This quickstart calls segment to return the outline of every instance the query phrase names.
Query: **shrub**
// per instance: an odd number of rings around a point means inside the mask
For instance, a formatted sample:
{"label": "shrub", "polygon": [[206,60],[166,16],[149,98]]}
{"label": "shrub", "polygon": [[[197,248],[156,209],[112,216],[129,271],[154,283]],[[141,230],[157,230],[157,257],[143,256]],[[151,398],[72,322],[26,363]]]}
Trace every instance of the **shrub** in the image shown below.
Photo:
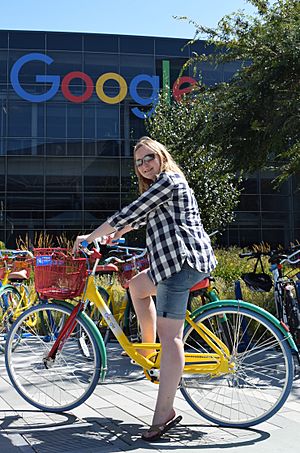
{"label": "shrub", "polygon": [[[259,292],[254,292],[249,289],[241,279],[241,275],[244,273],[253,271],[255,260],[249,260],[240,258],[239,256],[244,250],[234,246],[227,249],[223,248],[216,249],[215,253],[218,261],[218,265],[213,273],[215,280],[215,285],[219,293],[220,299],[236,299],[235,292],[235,282],[240,279],[243,300],[253,303],[261,307],[274,314],[275,314],[274,296],[272,289],[269,293]],[[262,257],[263,266],[266,273],[269,273],[268,257]],[[258,267],[258,273],[262,270]]]}

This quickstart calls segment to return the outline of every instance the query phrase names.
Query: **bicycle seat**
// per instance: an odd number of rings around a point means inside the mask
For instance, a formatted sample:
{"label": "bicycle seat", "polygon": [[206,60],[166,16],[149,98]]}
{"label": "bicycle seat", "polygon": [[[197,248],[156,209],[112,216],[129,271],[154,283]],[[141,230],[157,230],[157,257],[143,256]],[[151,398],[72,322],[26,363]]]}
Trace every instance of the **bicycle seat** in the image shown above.
{"label": "bicycle seat", "polygon": [[205,288],[209,287],[210,281],[210,279],[208,278],[204,278],[204,279],[195,284],[190,290],[190,292],[193,292],[198,291]]}
{"label": "bicycle seat", "polygon": [[103,265],[98,265],[96,269],[96,273],[99,274],[111,274],[119,271],[118,267],[116,265],[112,264],[107,264]]}
{"label": "bicycle seat", "polygon": [[11,281],[15,281],[20,280],[18,281],[26,280],[29,278],[29,274],[28,270],[24,269],[23,270],[11,272],[9,275],[8,279]]}

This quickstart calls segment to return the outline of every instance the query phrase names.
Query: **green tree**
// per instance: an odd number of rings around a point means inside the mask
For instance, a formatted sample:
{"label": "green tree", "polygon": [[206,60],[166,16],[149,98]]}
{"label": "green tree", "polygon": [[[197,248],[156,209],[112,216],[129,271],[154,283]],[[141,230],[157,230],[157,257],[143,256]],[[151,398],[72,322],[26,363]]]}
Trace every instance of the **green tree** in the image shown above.
{"label": "green tree", "polygon": [[215,52],[208,55],[196,55],[186,65],[196,65],[200,62],[207,61],[213,64],[220,64],[232,61],[241,61],[241,68],[230,82],[220,84],[206,90],[206,104],[205,127],[202,122],[195,129],[194,139],[200,147],[204,143],[211,143],[218,155],[228,160],[231,170],[240,170],[252,172],[260,168],[267,167],[279,170],[278,184],[291,175],[299,175],[300,171],[300,6],[299,0],[278,0],[271,6],[266,0],[247,0],[257,7],[257,14],[251,18],[241,11],[225,17],[220,21],[216,29],[210,29],[192,22],[197,27],[193,42],[200,38],[207,38],[207,43],[215,48]]}
{"label": "green tree", "polygon": [[234,210],[238,203],[240,193],[238,187],[238,179],[232,172],[228,171],[228,165],[224,159],[216,156],[215,149],[209,145],[196,143],[194,137],[197,129],[204,121],[207,107],[205,97],[200,91],[197,96],[192,95],[186,97],[179,103],[170,104],[162,96],[155,113],[146,123],[149,135],[167,146],[173,156],[184,172],[190,185],[193,189],[198,202],[203,223],[207,231],[223,230],[234,217]]}

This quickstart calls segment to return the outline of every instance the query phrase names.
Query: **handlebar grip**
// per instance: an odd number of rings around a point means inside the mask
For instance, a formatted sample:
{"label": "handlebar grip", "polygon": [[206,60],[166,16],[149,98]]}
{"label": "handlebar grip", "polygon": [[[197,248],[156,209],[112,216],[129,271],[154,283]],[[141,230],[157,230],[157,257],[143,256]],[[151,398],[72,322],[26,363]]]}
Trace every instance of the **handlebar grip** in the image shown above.
{"label": "handlebar grip", "polygon": [[120,239],[113,240],[112,243],[115,244],[122,245],[120,244],[125,244],[126,241],[125,238],[118,238]]}

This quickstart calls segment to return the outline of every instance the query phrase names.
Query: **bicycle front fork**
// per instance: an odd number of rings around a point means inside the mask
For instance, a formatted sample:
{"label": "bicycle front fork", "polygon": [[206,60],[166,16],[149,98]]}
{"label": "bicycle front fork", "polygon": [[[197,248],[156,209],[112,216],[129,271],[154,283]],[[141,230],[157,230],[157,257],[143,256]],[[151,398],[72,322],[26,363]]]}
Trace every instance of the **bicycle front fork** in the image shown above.
{"label": "bicycle front fork", "polygon": [[69,318],[63,326],[54,343],[51,349],[47,355],[43,359],[44,366],[48,369],[54,364],[57,353],[62,350],[63,346],[74,330],[77,322],[77,316],[83,309],[85,305],[81,302],[75,306],[70,315]]}

